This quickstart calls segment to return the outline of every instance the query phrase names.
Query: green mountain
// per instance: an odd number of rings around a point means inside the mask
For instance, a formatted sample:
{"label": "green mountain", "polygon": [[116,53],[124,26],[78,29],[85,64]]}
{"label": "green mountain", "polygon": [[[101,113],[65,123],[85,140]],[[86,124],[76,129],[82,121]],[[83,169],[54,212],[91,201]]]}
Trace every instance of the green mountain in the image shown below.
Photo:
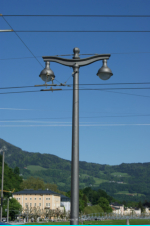
{"label": "green mountain", "polygon": [[[119,165],[112,166],[108,165],[104,165],[80,161],[79,165],[80,181],[80,188],[82,189],[89,186],[93,189],[101,189],[105,190],[108,194],[119,200],[133,201],[146,200],[150,199],[150,176],[150,163],[137,163],[127,164],[123,163]],[[31,176],[36,177],[42,178],[47,183],[54,183],[58,185],[59,190],[66,191],[70,190],[71,178],[71,163],[69,160],[65,160],[54,155],[49,154],[33,153],[25,151],[1,139],[0,140],[0,152],[5,151],[5,162],[12,168],[19,167],[24,180]]]}

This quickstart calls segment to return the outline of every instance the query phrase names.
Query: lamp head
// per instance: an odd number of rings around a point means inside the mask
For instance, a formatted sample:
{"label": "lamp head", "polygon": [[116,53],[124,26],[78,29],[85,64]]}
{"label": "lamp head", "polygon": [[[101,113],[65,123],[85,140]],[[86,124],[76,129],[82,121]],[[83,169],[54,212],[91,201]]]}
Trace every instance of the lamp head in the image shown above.
{"label": "lamp head", "polygon": [[39,76],[39,78],[40,76],[42,80],[46,82],[44,83],[51,81],[53,81],[55,77],[54,73],[50,68],[50,62],[46,61],[45,63],[45,67],[41,72]]}
{"label": "lamp head", "polygon": [[105,58],[103,61],[103,65],[98,71],[97,76],[98,76],[103,80],[108,80],[113,74],[110,68],[109,69],[107,65],[107,61]]}

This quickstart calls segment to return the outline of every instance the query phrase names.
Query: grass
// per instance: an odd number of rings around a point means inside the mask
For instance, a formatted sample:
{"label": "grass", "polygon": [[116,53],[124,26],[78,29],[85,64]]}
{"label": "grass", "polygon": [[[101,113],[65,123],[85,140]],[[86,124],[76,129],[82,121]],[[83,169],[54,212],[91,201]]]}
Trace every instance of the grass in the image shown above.
{"label": "grass", "polygon": [[120,191],[114,194],[125,194],[125,195],[130,193],[127,191]]}
{"label": "grass", "polygon": [[[92,177],[95,181],[96,182],[92,185],[94,186],[95,185],[96,186],[102,183],[108,182],[108,180],[102,179],[96,177]],[[87,174],[80,174],[80,178],[83,178],[81,179],[90,177],[92,176],[90,176]],[[81,186],[86,187],[85,183],[80,183]]]}
{"label": "grass", "polygon": [[95,180],[95,184],[98,185],[102,183],[108,182],[108,180],[98,178],[94,177],[92,178]]}
{"label": "grass", "polygon": [[[87,221],[83,222],[83,225],[126,225],[126,220],[107,220],[103,221]],[[38,222],[32,223],[27,223],[24,225],[70,225],[70,222],[66,221],[68,222],[52,222],[40,223],[42,222],[36,223]],[[130,225],[143,225],[150,224],[150,220],[148,219],[132,219],[130,220],[129,221]],[[80,225],[82,225],[82,222],[80,222]]]}
{"label": "grass", "polygon": [[[130,193],[127,191],[120,191],[114,194],[120,194],[121,195],[122,194],[127,195],[132,194],[130,195],[135,195],[136,197],[137,193]],[[142,194],[138,193],[138,196],[144,196],[146,195]]]}
{"label": "grass", "polygon": [[114,176],[120,177],[121,174],[121,177],[126,177],[130,177],[130,175],[126,173],[116,172],[110,174],[113,176]]}
{"label": "grass", "polygon": [[37,171],[46,170],[48,169],[46,168],[44,168],[40,166],[36,165],[30,165],[26,167],[28,168],[27,169],[33,172]]}
{"label": "grass", "polygon": [[100,206],[98,205],[92,205],[94,206],[89,206],[85,207],[83,212],[85,213],[83,214],[99,213],[100,213],[104,212]]}
{"label": "grass", "polygon": [[57,185],[61,186],[65,186],[65,183],[61,182],[58,182]]}

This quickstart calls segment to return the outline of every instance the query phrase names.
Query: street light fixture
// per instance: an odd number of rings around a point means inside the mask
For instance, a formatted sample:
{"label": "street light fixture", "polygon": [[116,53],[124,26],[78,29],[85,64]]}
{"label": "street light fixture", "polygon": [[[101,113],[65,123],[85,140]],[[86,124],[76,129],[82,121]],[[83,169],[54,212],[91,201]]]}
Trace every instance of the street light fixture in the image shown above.
{"label": "street light fixture", "polygon": [[46,63],[46,65],[45,69],[41,72],[39,76],[46,82],[48,81],[52,81],[55,77],[53,72],[52,71],[49,67],[49,62],[55,62],[63,65],[68,66],[73,68],[73,106],[72,127],[72,155],[71,176],[71,215],[70,224],[73,225],[78,225],[79,223],[79,68],[90,64],[100,60],[103,60],[103,65],[99,70],[97,74],[102,80],[106,80],[108,79],[113,75],[111,70],[107,67],[107,60],[112,55],[108,54],[97,54],[91,57],[80,59],[79,52],[80,54],[80,52],[79,48],[74,48],[73,51],[74,52],[73,59],[59,58],[61,57],[51,56],[44,56],[43,59]]}
{"label": "street light fixture", "polygon": [[113,74],[111,70],[110,70],[107,65],[107,61],[105,58],[103,61],[103,65],[98,71],[97,76],[101,77],[99,78],[103,80],[108,80]]}
{"label": "street light fixture", "polygon": [[55,77],[54,73],[50,68],[50,62],[47,61],[45,65],[45,67],[41,72],[39,76],[39,78],[40,76],[42,80],[46,82],[44,83],[51,81],[53,81]]}

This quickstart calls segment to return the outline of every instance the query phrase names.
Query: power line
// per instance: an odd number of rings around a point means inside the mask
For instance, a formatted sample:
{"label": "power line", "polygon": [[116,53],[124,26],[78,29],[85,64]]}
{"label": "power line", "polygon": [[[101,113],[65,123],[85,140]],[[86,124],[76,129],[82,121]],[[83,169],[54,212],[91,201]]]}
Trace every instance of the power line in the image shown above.
{"label": "power line", "polygon": [[135,17],[139,18],[146,17],[150,17],[150,15],[52,15],[48,14],[44,15],[31,15],[33,14],[25,15],[12,15],[8,14],[4,15],[0,14],[1,15],[7,17],[5,16],[10,17],[123,17],[127,18],[130,17],[128,18],[132,17],[130,18],[134,17],[137,18]]}
{"label": "power line", "polygon": [[[105,116],[107,115],[95,116],[89,116],[85,117],[87,116],[81,117],[80,115],[80,118],[93,118],[91,119],[98,118],[108,118],[110,117],[115,118],[122,117],[120,118],[124,117],[122,118],[127,117],[149,117],[150,115],[150,114],[141,114],[139,115],[113,115]],[[55,119],[59,120],[60,119],[72,119],[72,117],[53,117],[55,118],[51,117],[53,118],[37,118],[21,119],[2,119],[0,120],[2,123],[2,121],[6,122],[6,121],[10,122],[10,120],[13,121],[19,122],[21,121],[22,123],[22,120],[27,120],[24,122],[28,121],[27,122],[31,120],[43,120],[47,119],[45,120]]]}
{"label": "power line", "polygon": [[36,91],[38,90],[34,91],[36,90],[32,91],[26,91],[14,92],[10,92],[0,93],[1,94],[10,94],[19,93],[23,93],[36,92],[40,92],[40,90]]}
{"label": "power line", "polygon": [[[139,90],[150,89],[150,87],[133,87],[129,88],[105,88],[97,89],[99,88],[95,89],[96,88],[93,89],[89,88],[85,88],[83,89],[79,88],[80,91],[81,90],[103,90],[101,91],[106,90],[125,90],[123,89],[128,90]],[[71,89],[62,89],[65,90],[73,90]],[[78,90],[78,89],[74,89],[77,90]]]}
{"label": "power line", "polygon": [[36,86],[17,86],[19,87],[1,87],[0,89],[13,89],[16,88],[14,89],[19,88],[31,88],[32,87],[32,88]]}
{"label": "power line", "polygon": [[[25,43],[16,32],[16,31],[13,30],[13,31],[20,40],[28,50],[37,61],[42,67],[43,67],[43,66],[33,53]],[[13,28],[12,27],[4,17],[3,15],[2,17],[9,26],[12,30]]]}
{"label": "power line", "polygon": [[109,33],[109,32],[114,33],[149,33],[150,31],[150,30],[134,30],[136,31],[130,30],[125,30],[127,31],[123,30],[125,31],[121,30],[18,30],[14,31],[14,30],[11,32],[27,32],[31,33],[29,32],[34,33],[106,33],[104,32]]}
{"label": "power line", "polygon": [[150,96],[142,95],[138,94],[134,94],[121,92],[109,91],[104,91],[107,92],[115,93],[119,94],[128,95],[135,96],[146,97],[150,98]]}
{"label": "power line", "polygon": [[[35,58],[33,57],[18,57],[16,58],[4,58],[0,59],[1,60],[15,60],[22,59],[26,59]],[[125,53],[121,52],[123,53],[110,53],[113,54],[141,54],[150,53],[150,52],[123,52]],[[74,54],[68,54],[66,55],[54,55],[57,56],[71,56]],[[80,56],[83,55],[99,55],[97,54],[79,54]],[[43,56],[36,56],[36,58],[40,58]]]}
{"label": "power line", "polygon": [[[101,86],[102,84],[102,86],[105,85],[103,86],[110,85],[145,85],[150,84],[150,82],[138,82],[140,83],[137,82],[135,83],[109,83],[105,84],[107,83],[99,84],[101,83],[93,84],[77,84],[80,86],[87,85],[85,86],[91,85],[89,86],[94,85],[94,86],[97,85],[95,86],[99,85]],[[24,88],[32,88],[36,86],[17,86],[15,87],[0,87],[0,89],[9,89]],[[70,86],[73,84],[69,84]]]}
{"label": "power line", "polygon": [[[147,89],[146,90],[150,89],[150,87],[137,88],[133,87],[135,88],[108,88],[96,89],[92,89],[86,88],[88,89],[80,89],[80,88],[77,90],[84,91],[102,91],[117,90],[143,90]],[[34,90],[32,91],[26,91],[12,92],[8,92],[0,93],[1,95],[4,94],[8,94],[21,93],[40,92],[40,90]],[[71,91],[74,89],[62,89],[62,91]],[[144,96],[146,97],[150,97],[150,96]]]}

